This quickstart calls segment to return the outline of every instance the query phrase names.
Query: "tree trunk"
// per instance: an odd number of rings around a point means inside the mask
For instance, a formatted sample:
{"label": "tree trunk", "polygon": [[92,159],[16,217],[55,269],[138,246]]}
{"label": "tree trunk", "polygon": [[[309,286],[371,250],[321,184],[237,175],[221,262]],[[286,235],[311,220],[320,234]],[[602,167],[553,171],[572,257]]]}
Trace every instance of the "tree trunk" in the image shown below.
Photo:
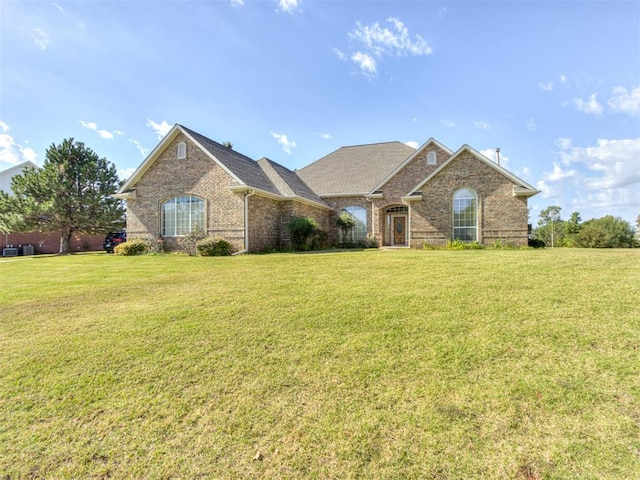
{"label": "tree trunk", "polygon": [[61,234],[60,241],[60,248],[59,253],[62,254],[66,254],[70,253],[70,240],[73,232],[71,231],[67,231],[63,230]]}

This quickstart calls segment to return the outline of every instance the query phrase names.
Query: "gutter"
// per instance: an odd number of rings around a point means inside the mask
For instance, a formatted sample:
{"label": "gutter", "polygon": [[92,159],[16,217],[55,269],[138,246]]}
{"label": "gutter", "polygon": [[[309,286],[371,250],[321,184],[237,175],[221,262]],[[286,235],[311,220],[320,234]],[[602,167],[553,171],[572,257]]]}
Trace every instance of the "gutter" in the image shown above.
{"label": "gutter", "polygon": [[235,253],[232,255],[239,255],[248,253],[249,249],[249,244],[248,215],[249,211],[248,206],[248,199],[256,193],[255,190],[250,189],[245,191],[244,198],[244,218],[245,244],[245,248],[241,251]]}

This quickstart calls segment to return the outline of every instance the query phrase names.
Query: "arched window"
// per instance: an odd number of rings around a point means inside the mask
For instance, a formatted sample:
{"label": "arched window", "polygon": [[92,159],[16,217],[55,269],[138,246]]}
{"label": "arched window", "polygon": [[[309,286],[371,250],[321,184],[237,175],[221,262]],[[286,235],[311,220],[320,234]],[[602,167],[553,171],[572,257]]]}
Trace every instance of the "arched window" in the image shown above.
{"label": "arched window", "polygon": [[180,142],[177,147],[177,159],[182,159],[186,158],[186,143],[184,142]]}
{"label": "arched window", "polygon": [[161,236],[181,236],[186,235],[196,229],[205,230],[205,203],[202,199],[192,196],[177,196],[168,200],[161,205],[162,226],[161,231]]}
{"label": "arched window", "polygon": [[[341,214],[345,212],[349,214],[355,221],[355,226],[349,233],[349,238],[346,239],[347,242],[357,243],[367,236],[367,211],[365,208],[358,206],[349,206],[340,211]],[[340,241],[343,242],[346,240],[342,237],[342,231],[340,234]]]}
{"label": "arched window", "polygon": [[466,187],[455,192],[453,198],[453,238],[466,242],[478,241],[477,226],[477,193],[473,190]]}
{"label": "arched window", "polygon": [[429,151],[427,155],[427,165],[436,165],[436,152],[432,151]]}

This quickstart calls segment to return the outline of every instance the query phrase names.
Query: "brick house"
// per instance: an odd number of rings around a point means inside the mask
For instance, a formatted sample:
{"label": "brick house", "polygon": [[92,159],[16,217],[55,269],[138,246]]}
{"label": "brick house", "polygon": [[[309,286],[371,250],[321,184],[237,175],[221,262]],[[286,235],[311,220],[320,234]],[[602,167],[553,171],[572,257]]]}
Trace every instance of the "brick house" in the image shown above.
{"label": "brick house", "polygon": [[420,247],[426,242],[437,245],[452,239],[490,244],[498,240],[526,246],[528,235],[527,199],[539,191],[466,144],[454,152],[434,139],[429,140],[417,150],[400,142],[395,142],[343,147],[295,172],[265,158],[255,161],[177,123],[123,185],[115,196],[127,200],[127,224],[128,238],[164,239],[166,246],[175,247],[176,240],[196,226],[213,235],[225,237],[242,253],[289,245],[288,222],[293,217],[303,215],[313,217],[333,244],[341,239],[335,220],[341,211],[348,211],[356,221],[350,240],[374,239],[379,245]]}

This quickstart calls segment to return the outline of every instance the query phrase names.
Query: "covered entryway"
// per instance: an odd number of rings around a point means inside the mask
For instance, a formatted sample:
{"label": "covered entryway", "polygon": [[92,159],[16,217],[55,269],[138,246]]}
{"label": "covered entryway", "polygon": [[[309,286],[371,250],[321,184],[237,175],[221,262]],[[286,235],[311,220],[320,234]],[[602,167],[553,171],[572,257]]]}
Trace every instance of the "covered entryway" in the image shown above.
{"label": "covered entryway", "polygon": [[408,206],[393,206],[385,209],[385,240],[383,244],[393,246],[408,246]]}

